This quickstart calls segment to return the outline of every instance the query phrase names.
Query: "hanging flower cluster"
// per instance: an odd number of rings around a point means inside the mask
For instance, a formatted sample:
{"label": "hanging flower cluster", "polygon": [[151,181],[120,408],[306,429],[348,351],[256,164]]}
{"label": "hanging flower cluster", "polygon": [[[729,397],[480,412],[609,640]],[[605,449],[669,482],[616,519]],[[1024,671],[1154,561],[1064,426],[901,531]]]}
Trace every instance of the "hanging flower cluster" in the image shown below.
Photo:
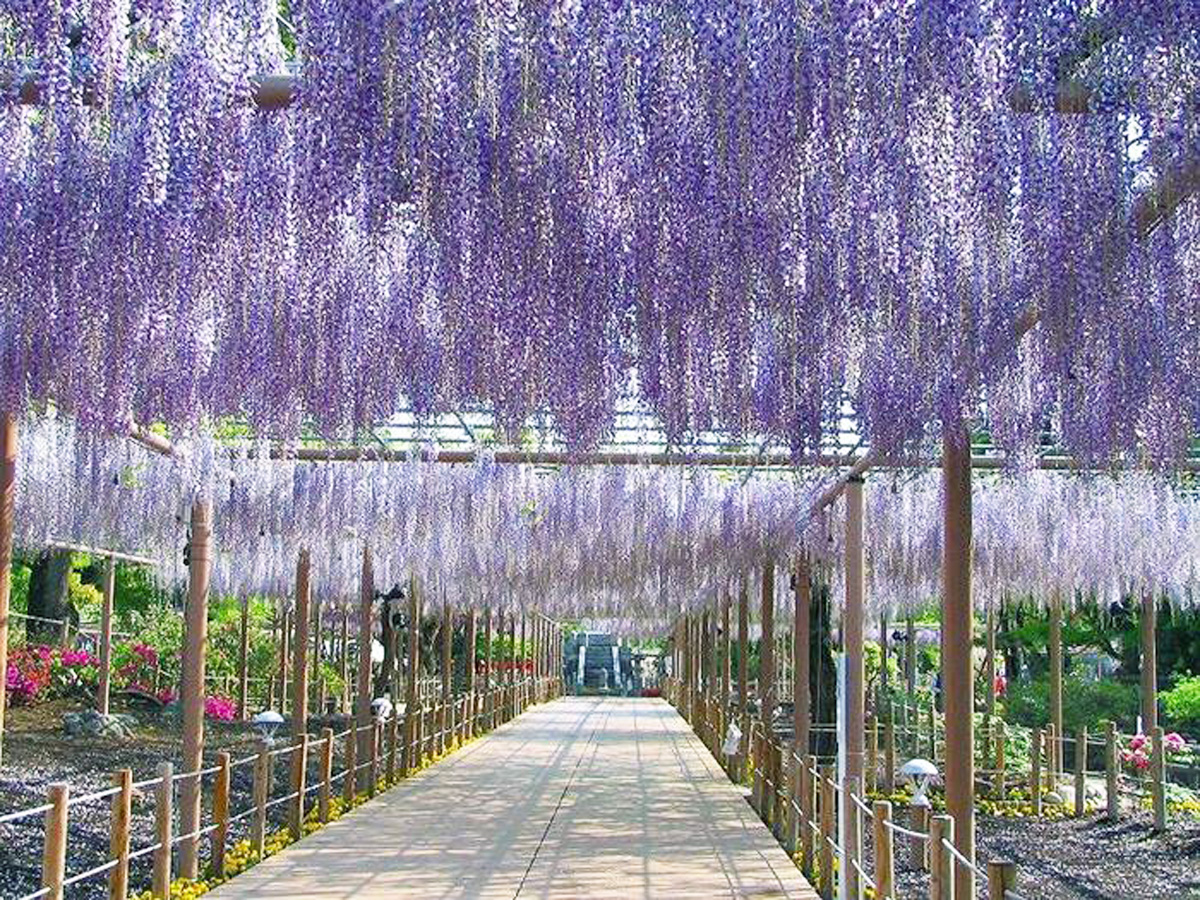
{"label": "hanging flower cluster", "polygon": [[[1126,473],[1119,476],[1056,473],[1039,470],[995,477],[976,477],[973,489],[973,595],[978,606],[995,605],[1008,598],[1030,598],[1046,604],[1056,592],[1068,607],[1077,602],[1117,603],[1147,591],[1187,605],[1200,595],[1200,574],[1194,562],[1200,555],[1200,503],[1161,479],[1144,473]],[[879,610],[914,610],[941,595],[941,476],[937,472],[897,478],[892,485],[882,478],[873,480],[867,491],[867,604]],[[840,558],[840,539],[831,557]]]}
{"label": "hanging flower cluster", "polygon": [[1143,448],[1166,462],[1177,455],[1200,416],[1200,305],[1196,203],[1155,205],[1146,198],[1197,159],[1198,0],[1066,0],[1047,5],[1010,0],[693,2],[562,0],[544,3],[313,0],[296,6],[295,21],[280,25],[276,0],[4,0],[0,5],[0,83],[10,85],[0,108],[0,407],[18,412],[50,400],[92,429],[161,420],[184,431],[209,416],[246,416],[260,435],[293,436],[306,421],[333,437],[388,417],[404,398],[420,413],[484,406],[510,432],[543,416],[573,449],[595,445],[611,431],[617,403],[633,396],[658,417],[673,443],[710,428],[764,436],[802,455],[836,429],[847,396],[873,446],[893,450],[945,418],[986,408],[998,441],[1016,449],[1052,421],[1073,453],[1099,458]]}
{"label": "hanging flower cluster", "polygon": [[418,575],[430,605],[447,601],[456,607],[535,608],[574,618],[585,615],[658,617],[713,596],[741,575],[773,559],[783,564],[809,537],[809,512],[818,482],[793,476],[743,479],[677,468],[595,467],[541,473],[529,466],[499,465],[483,456],[476,465],[452,465],[420,461],[339,463],[271,459],[265,443],[232,449],[206,438],[184,443],[178,457],[162,457],[131,441],[95,437],[60,418],[22,423],[16,527],[17,544],[40,546],[55,539],[139,553],[159,561],[159,576],[177,583],[186,578],[184,555],[192,498],[203,497],[212,504],[214,553],[211,589],[226,594],[294,597],[298,549],[311,551],[313,596],[330,612],[358,602],[363,548],[371,547],[375,582],[382,590]]}

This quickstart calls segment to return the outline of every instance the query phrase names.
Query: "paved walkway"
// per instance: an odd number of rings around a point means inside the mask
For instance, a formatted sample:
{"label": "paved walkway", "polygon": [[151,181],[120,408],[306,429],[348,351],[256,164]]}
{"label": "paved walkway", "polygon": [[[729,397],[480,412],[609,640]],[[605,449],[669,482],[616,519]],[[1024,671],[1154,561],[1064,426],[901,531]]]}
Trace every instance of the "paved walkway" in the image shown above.
{"label": "paved walkway", "polygon": [[814,900],[817,896],[683,720],[664,700],[567,698],[534,709],[207,895],[215,900],[234,898],[497,898],[798,898]]}

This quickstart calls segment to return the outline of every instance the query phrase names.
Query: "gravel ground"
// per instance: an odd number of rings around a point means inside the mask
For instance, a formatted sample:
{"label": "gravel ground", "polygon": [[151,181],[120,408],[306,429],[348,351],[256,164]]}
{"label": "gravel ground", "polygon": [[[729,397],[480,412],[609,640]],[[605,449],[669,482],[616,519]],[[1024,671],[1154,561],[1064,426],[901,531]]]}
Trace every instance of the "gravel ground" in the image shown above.
{"label": "gravel ground", "polygon": [[[165,722],[158,714],[138,713],[139,724],[130,740],[118,741],[63,737],[61,729],[62,714],[80,706],[64,701],[8,710],[0,782],[0,814],[44,804],[47,785],[58,780],[69,782],[74,797],[111,787],[112,771],[130,767],[135,782],[153,777],[158,762],[169,759],[181,766],[181,740],[178,726]],[[13,900],[39,889],[44,817],[39,815],[0,825],[0,898]],[[103,799],[69,807],[67,877],[103,863],[108,857],[109,827],[109,800]],[[205,767],[215,764],[218,751],[229,749],[235,760],[255,753],[256,736],[249,725],[206,723]],[[133,850],[153,844],[153,787],[134,794],[131,845]],[[231,814],[236,815],[252,804],[252,764],[235,768],[232,774]],[[107,876],[101,874],[66,889],[70,898],[102,898],[107,896]],[[149,888],[152,854],[131,862],[131,890]],[[274,796],[281,796],[289,778],[288,757],[276,757]],[[270,828],[283,826],[288,804],[280,804],[269,810]],[[247,835],[248,819],[231,826],[231,843]],[[211,776],[204,779],[204,803],[209,804],[211,795]],[[316,776],[315,759],[311,759],[310,779]],[[207,855],[207,842],[202,842],[202,854]]]}
{"label": "gravel ground", "polygon": [[[1149,813],[1111,823],[1099,815],[1081,820],[1046,821],[977,816],[977,858],[982,861],[1005,859],[1017,862],[1019,894],[1028,900],[1129,900],[1200,900],[1200,820],[1177,818],[1163,835],[1153,835]],[[895,849],[899,896],[905,900],[927,897],[929,876],[910,867],[911,853],[907,839],[898,838]],[[864,831],[865,854],[872,860],[870,825]],[[908,810],[897,810],[898,822],[907,825]],[[979,897],[987,897],[981,886]]]}

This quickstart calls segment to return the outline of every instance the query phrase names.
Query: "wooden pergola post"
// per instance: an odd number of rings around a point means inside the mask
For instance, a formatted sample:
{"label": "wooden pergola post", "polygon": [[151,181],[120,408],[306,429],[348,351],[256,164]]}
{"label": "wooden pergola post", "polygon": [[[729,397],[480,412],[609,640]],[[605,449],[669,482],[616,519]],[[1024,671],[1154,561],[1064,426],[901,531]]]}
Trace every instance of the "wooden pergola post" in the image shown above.
{"label": "wooden pergola post", "polygon": [[985,678],[986,684],[986,704],[985,709],[988,723],[995,717],[996,696],[996,679],[997,675],[996,658],[997,647],[996,622],[996,610],[990,607],[987,612],[986,653]]}
{"label": "wooden pergola post", "polygon": [[[204,705],[208,591],[211,566],[211,506],[206,500],[197,499],[192,505],[189,559],[189,578],[182,659],[181,698],[183,736],[182,765],[183,773],[197,773],[201,770],[204,740]],[[198,774],[183,779],[180,785],[179,817],[181,834],[193,836],[180,841],[180,876],[195,879],[198,873],[198,853],[201,816],[201,782]]]}
{"label": "wooden pergola post", "polygon": [[349,647],[349,627],[350,613],[348,608],[344,608],[341,617],[339,662],[341,682],[343,686],[339,703],[339,710],[344,714],[350,711],[351,685],[349,667],[350,652]]}
{"label": "wooden pergola post", "polygon": [[[953,820],[953,842],[964,858],[974,861],[975,854],[973,721],[972,614],[971,560],[973,543],[970,439],[965,422],[944,422],[943,445],[943,503],[942,618],[944,635],[943,678],[943,695],[945,699],[945,786],[947,811]],[[954,896],[966,898],[975,896],[974,874],[968,866],[956,866]]]}
{"label": "wooden pergola post", "polygon": [[464,668],[466,697],[466,721],[464,733],[468,739],[475,735],[475,717],[477,713],[476,690],[476,671],[477,611],[473,606],[469,612],[466,625],[466,651]]}
{"label": "wooden pergola post", "polygon": [[289,692],[288,677],[290,665],[291,629],[291,612],[283,608],[281,619],[281,628],[279,666],[279,701],[281,714],[286,714],[289,704]]}
{"label": "wooden pergola post", "polygon": [[419,749],[416,744],[418,732],[417,726],[421,713],[420,706],[422,701],[418,692],[418,684],[420,645],[421,606],[416,575],[410,577],[409,594],[408,653],[408,675],[406,687],[406,708],[404,738],[405,745],[402,757],[404,762],[402,767],[406,776],[418,766]]}
{"label": "wooden pergola post", "polygon": [[490,604],[485,606],[483,612],[485,636],[484,666],[482,687],[484,711],[487,715],[487,729],[494,727],[494,698],[492,694],[493,681],[492,677],[493,663],[493,621]]}
{"label": "wooden pergola post", "polygon": [[794,753],[802,760],[810,751],[811,723],[810,666],[811,569],[807,553],[802,553],[797,560],[794,579],[793,672],[793,697]]}
{"label": "wooden pergola post", "polygon": [[[369,738],[365,727],[371,723],[372,679],[372,626],[374,595],[373,559],[370,547],[364,543],[362,552],[357,643],[358,647],[356,691],[354,701],[354,721],[357,732],[356,757],[365,760],[369,746]],[[346,778],[353,784],[357,781],[356,773],[349,773]],[[355,732],[347,736],[347,744],[355,743]]]}
{"label": "wooden pergola post", "polygon": [[306,732],[308,708],[308,665],[307,654],[309,637],[310,603],[311,594],[310,581],[311,564],[309,550],[301,549],[298,556],[296,578],[296,592],[293,616],[292,665],[293,673],[292,696],[292,736],[297,739]]}
{"label": "wooden pergola post", "polygon": [[722,589],[721,612],[721,626],[719,668],[720,686],[720,713],[719,720],[722,731],[718,743],[723,740],[729,715],[731,663],[730,617],[731,598],[728,587]]}
{"label": "wooden pergola post", "polygon": [[[109,555],[105,566],[99,654],[99,667],[97,693],[97,711],[104,716],[108,716],[110,704],[112,637],[112,624],[114,608],[115,568],[115,559]],[[4,702],[1,694],[0,702]]]}
{"label": "wooden pergola post", "polygon": [[775,664],[774,601],[774,560],[769,558],[762,569],[761,600],[762,634],[760,644],[760,662],[759,683],[760,711],[765,735],[769,738],[774,736],[773,719],[775,703]]}
{"label": "wooden pergola post", "polygon": [[[16,416],[4,413],[3,421],[0,425],[0,673],[6,673],[9,637],[9,609],[10,601],[16,469],[18,433]],[[6,693],[6,678],[0,678],[0,763],[2,763],[4,716],[7,702]]]}
{"label": "wooden pergola post", "polygon": [[739,687],[738,704],[739,726],[743,735],[743,743],[739,755],[737,777],[738,782],[744,777],[751,733],[749,724],[748,707],[748,692],[749,619],[748,586],[744,573],[739,582],[738,631],[738,683]]}
{"label": "wooden pergola post", "polygon": [[439,734],[436,744],[439,754],[451,745],[450,732],[453,728],[451,707],[453,692],[453,665],[452,654],[453,616],[449,602],[444,599],[442,613],[441,652],[441,707],[438,724]]}
{"label": "wooden pergola post", "polygon": [[1158,724],[1157,717],[1156,633],[1157,617],[1156,598],[1149,588],[1142,593],[1141,604],[1140,630],[1141,644],[1141,677],[1140,681],[1141,695],[1141,704],[1142,734],[1151,735]]}
{"label": "wooden pergola post", "polygon": [[1052,784],[1057,792],[1059,778],[1063,772],[1063,749],[1066,735],[1063,724],[1063,656],[1062,633],[1062,599],[1060,590],[1055,587],[1051,597],[1049,615],[1049,702],[1051,722],[1053,726],[1054,740],[1050,748],[1049,763]]}
{"label": "wooden pergola post", "polygon": [[242,597],[240,620],[239,645],[239,663],[238,706],[237,715],[239,720],[243,721],[247,718],[248,708],[248,698],[249,622],[249,611],[250,597]]}
{"label": "wooden pergola post", "polygon": [[[864,539],[864,485],[861,476],[849,479],[846,489],[846,515],[845,564],[846,597],[842,620],[842,638],[845,657],[845,781],[843,785],[843,810],[856,809],[850,795],[854,785],[863,784],[865,731],[864,658],[863,653],[864,639],[865,562]],[[857,827],[850,828],[855,823],[846,817],[847,829],[843,834],[848,860],[861,859]],[[861,894],[859,872],[851,865],[846,874],[852,898]]]}

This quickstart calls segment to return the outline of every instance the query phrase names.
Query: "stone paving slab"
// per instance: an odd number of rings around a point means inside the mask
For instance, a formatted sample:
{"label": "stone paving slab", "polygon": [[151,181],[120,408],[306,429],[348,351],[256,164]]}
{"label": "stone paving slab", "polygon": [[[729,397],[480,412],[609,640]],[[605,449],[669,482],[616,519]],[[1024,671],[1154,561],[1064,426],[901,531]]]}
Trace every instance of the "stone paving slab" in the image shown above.
{"label": "stone paving slab", "polygon": [[683,720],[665,701],[648,699],[566,698],[536,708],[208,894],[215,900],[235,898],[418,898],[566,900],[570,898],[814,898],[818,897]]}

